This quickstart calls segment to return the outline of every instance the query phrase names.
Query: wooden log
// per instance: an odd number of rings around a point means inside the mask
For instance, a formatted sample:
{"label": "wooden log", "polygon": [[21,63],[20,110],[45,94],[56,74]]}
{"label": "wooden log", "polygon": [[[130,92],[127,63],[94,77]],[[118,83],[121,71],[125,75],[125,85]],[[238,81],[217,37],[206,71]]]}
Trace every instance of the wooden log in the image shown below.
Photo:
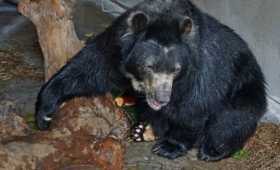
{"label": "wooden log", "polygon": [[60,68],[72,57],[84,46],[82,42],[78,38],[74,28],[74,24],[72,20],[73,16],[72,17],[73,8],[75,5],[76,0],[21,0],[18,6],[18,11],[31,20],[35,26],[38,34],[39,42],[40,43],[44,58],[45,76],[46,81]]}

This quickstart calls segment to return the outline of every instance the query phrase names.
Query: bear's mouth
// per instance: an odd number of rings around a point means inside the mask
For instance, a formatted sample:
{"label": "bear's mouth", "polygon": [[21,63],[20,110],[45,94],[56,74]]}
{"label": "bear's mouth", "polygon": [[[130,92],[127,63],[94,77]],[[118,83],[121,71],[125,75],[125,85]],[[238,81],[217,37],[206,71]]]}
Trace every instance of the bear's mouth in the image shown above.
{"label": "bear's mouth", "polygon": [[150,107],[154,110],[157,111],[161,109],[161,108],[167,104],[168,103],[162,103],[152,98],[147,97],[147,102]]}

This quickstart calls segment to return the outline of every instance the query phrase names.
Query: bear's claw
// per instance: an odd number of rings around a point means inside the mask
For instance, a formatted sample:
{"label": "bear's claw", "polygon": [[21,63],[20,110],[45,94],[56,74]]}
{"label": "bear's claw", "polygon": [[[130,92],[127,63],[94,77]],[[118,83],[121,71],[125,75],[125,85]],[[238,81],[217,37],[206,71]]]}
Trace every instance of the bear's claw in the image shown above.
{"label": "bear's claw", "polygon": [[36,115],[36,124],[38,129],[43,130],[47,130],[49,127],[52,120],[52,116],[51,115],[47,115],[38,113]]}
{"label": "bear's claw", "polygon": [[166,158],[171,159],[175,159],[186,154],[188,150],[188,149],[184,144],[177,142],[172,142],[168,140],[161,140],[163,141],[159,141],[153,146],[152,151],[153,153]]}
{"label": "bear's claw", "polygon": [[208,144],[203,144],[200,148],[197,156],[198,158],[199,159],[205,161],[217,161],[222,159],[228,155],[228,153],[224,151],[222,151],[218,152],[214,147]]}
{"label": "bear's claw", "polygon": [[144,139],[145,127],[146,125],[145,124],[141,122],[142,123],[139,123],[134,126],[133,127],[131,133],[131,139],[135,142],[141,142],[145,141]]}

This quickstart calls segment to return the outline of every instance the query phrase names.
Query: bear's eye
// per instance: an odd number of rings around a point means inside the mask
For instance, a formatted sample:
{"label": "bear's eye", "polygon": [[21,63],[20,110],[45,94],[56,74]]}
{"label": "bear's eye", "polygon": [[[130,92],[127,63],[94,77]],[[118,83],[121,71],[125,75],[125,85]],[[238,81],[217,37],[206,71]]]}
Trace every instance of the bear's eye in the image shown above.
{"label": "bear's eye", "polygon": [[146,68],[152,70],[153,69],[153,65],[147,65]]}
{"label": "bear's eye", "polygon": [[181,71],[181,66],[180,65],[176,65],[175,68],[174,72],[177,74],[178,73]]}
{"label": "bear's eye", "polygon": [[145,65],[144,68],[145,71],[148,72],[152,72],[154,68],[154,66],[152,65]]}

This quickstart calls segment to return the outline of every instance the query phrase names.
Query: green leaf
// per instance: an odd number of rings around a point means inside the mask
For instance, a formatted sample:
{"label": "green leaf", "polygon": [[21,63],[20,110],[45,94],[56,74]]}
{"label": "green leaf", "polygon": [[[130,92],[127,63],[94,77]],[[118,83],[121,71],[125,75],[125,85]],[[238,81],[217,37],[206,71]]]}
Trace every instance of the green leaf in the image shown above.
{"label": "green leaf", "polygon": [[34,113],[27,113],[25,117],[24,118],[27,123],[32,130],[38,130],[36,124],[35,125],[35,120]]}
{"label": "green leaf", "polygon": [[244,149],[242,149],[236,152],[232,155],[232,158],[237,160],[248,159],[249,159],[250,155],[249,151]]}

